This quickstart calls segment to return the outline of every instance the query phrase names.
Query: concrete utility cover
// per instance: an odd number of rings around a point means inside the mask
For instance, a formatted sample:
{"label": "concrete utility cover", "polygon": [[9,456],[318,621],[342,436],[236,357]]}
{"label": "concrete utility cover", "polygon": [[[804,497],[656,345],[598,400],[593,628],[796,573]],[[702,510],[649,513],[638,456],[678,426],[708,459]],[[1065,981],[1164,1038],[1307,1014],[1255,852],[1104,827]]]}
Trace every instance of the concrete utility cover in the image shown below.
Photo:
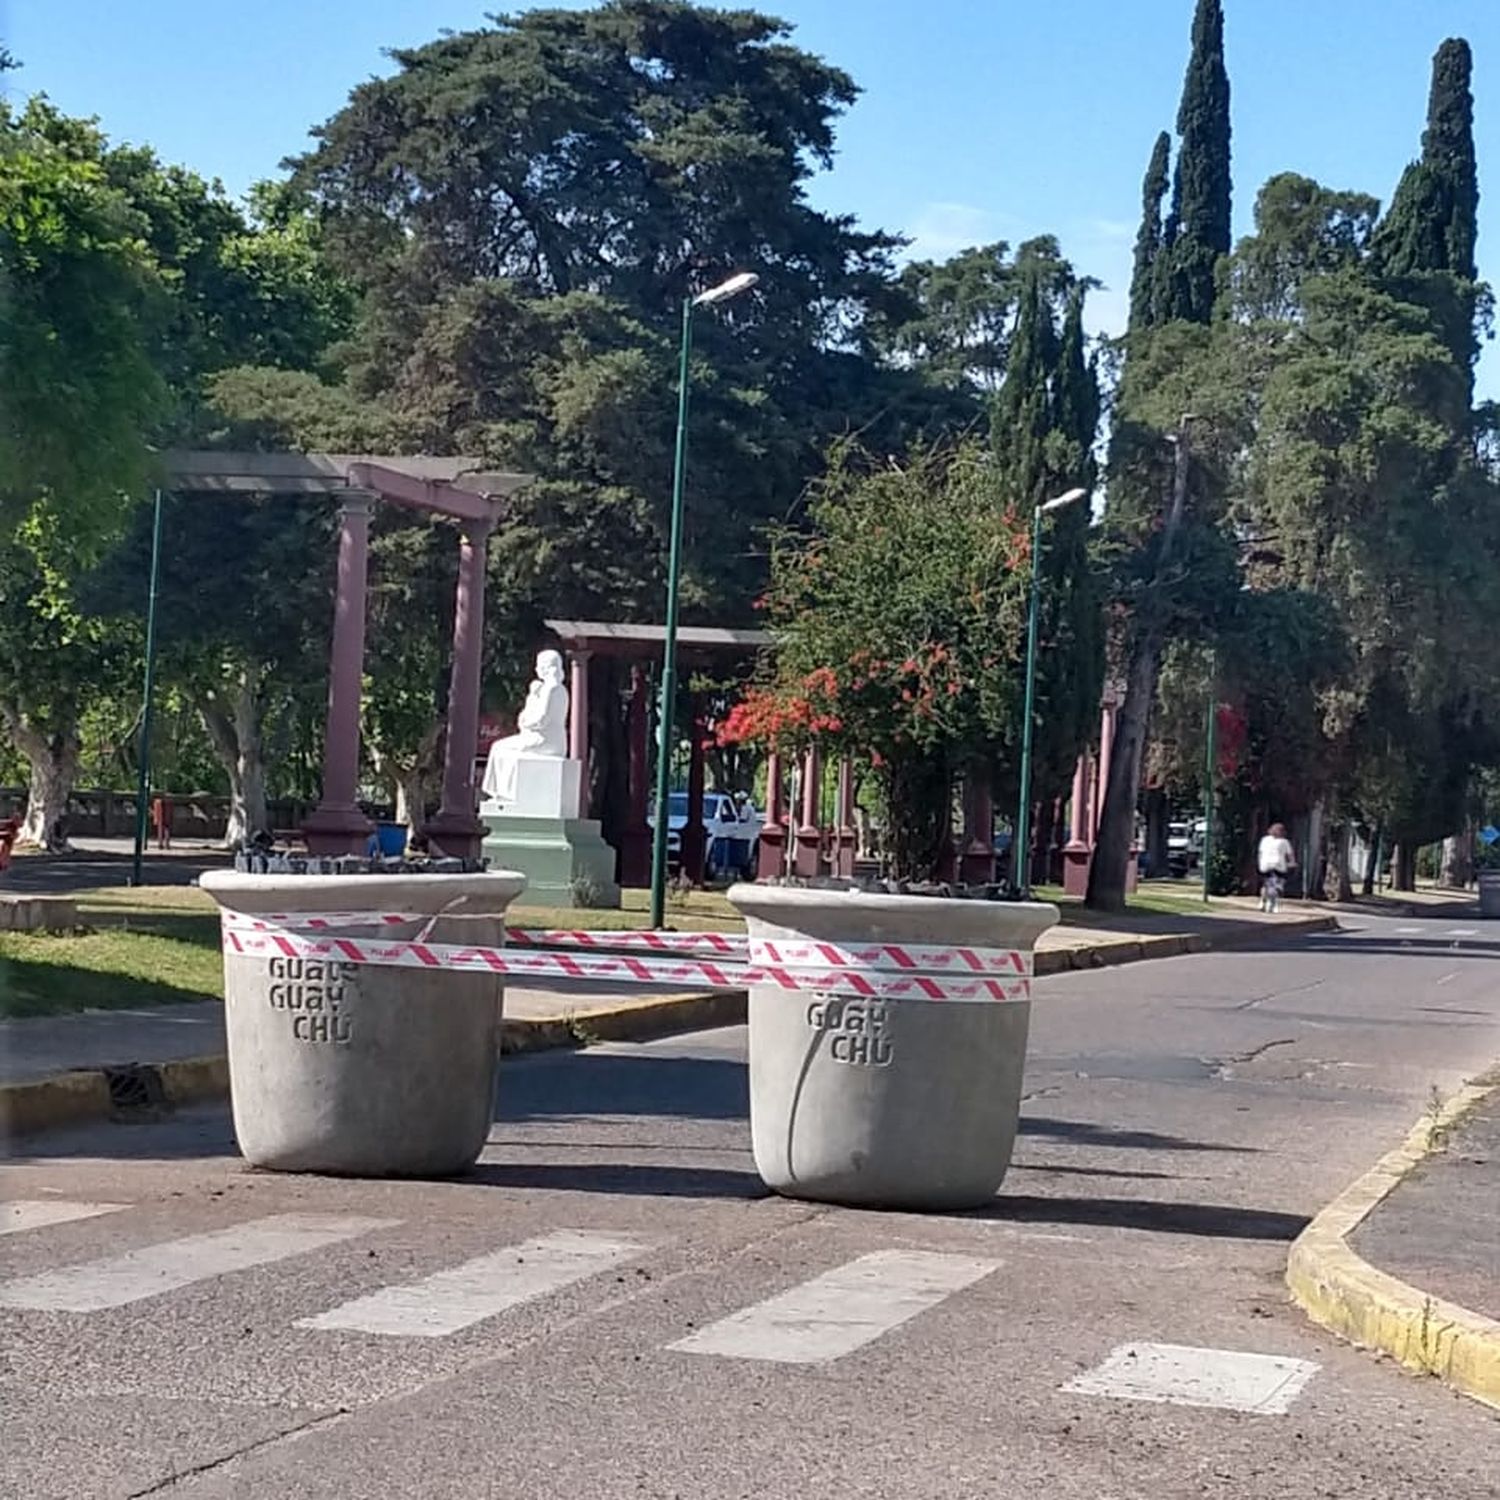
{"label": "concrete utility cover", "polygon": [[1116,1347],[1101,1365],[1062,1386],[1065,1391],[1123,1399],[1229,1410],[1258,1415],[1285,1414],[1320,1367],[1303,1360],[1205,1348],[1149,1343],[1131,1343]]}

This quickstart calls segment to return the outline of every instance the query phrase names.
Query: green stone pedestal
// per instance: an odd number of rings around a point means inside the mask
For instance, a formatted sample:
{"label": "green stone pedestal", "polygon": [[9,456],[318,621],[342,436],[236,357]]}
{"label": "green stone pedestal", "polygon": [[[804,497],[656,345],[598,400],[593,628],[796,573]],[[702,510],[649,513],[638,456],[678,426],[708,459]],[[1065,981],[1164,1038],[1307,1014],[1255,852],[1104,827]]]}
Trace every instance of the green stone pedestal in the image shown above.
{"label": "green stone pedestal", "polygon": [[482,817],[488,831],[481,850],[493,870],[512,870],[524,873],[528,881],[518,905],[579,907],[580,884],[593,888],[588,905],[604,908],[620,907],[620,890],[615,881],[616,854],[602,838],[598,820],[486,814]]}

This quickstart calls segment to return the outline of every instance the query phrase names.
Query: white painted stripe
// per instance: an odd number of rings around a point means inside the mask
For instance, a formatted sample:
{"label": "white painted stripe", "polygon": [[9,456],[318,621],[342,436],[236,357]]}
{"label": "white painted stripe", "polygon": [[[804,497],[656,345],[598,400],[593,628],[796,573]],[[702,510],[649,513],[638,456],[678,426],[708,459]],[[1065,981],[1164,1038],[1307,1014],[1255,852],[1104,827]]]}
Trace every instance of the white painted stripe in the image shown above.
{"label": "white painted stripe", "polygon": [[869,1254],[713,1324],[668,1347],[681,1352],[797,1364],[823,1363],[847,1355],[993,1272],[1000,1261],[926,1252],[883,1251]]}
{"label": "white painted stripe", "polygon": [[1305,1360],[1217,1349],[1149,1343],[1132,1343],[1118,1346],[1099,1366],[1064,1384],[1063,1391],[1146,1402],[1230,1410],[1255,1415],[1285,1415],[1321,1366]]}
{"label": "white painted stripe", "polygon": [[10,1234],[99,1216],[119,1211],[132,1205],[119,1203],[84,1202],[61,1200],[14,1200],[0,1206],[0,1234]]}
{"label": "white painted stripe", "polygon": [[115,1256],[0,1283],[0,1306],[47,1311],[90,1312],[130,1304],[215,1277],[296,1256],[400,1222],[392,1219],[306,1214],[288,1214],[267,1217],[231,1228],[150,1245]]}
{"label": "white painted stripe", "polygon": [[1424,928],[1413,926],[1404,926],[1396,929],[1396,935],[1407,936],[1415,936],[1420,935],[1424,932]]}
{"label": "white painted stripe", "polygon": [[1441,987],[1446,985],[1459,977],[1461,971],[1452,971],[1437,980],[1436,984]]}
{"label": "white painted stripe", "polygon": [[1477,929],[1467,927],[1457,928],[1448,929],[1447,936],[1456,937],[1472,937],[1477,935]]}
{"label": "white painted stripe", "polygon": [[649,1243],[583,1231],[564,1230],[487,1254],[414,1283],[386,1288],[311,1317],[297,1320],[297,1327],[410,1337],[446,1336],[522,1303],[556,1291],[633,1258],[650,1248]]}

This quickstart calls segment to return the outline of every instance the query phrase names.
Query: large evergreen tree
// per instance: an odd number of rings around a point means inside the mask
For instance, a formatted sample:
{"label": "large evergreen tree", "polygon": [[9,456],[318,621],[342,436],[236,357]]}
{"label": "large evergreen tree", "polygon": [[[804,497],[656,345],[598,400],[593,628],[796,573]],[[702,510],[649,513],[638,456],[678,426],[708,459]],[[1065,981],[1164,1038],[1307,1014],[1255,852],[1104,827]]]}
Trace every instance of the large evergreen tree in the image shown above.
{"label": "large evergreen tree", "polygon": [[1156,141],[1142,186],[1142,218],[1135,245],[1133,270],[1130,288],[1129,325],[1131,332],[1148,327],[1154,322],[1158,266],[1163,240],[1162,212],[1169,181],[1171,136],[1163,130]]}
{"label": "large evergreen tree", "polygon": [[[1050,238],[1022,245],[1018,258],[1017,312],[1005,377],[992,412],[992,443],[1005,498],[1027,519],[1035,506],[1073,487],[1093,488],[1097,473],[1092,452],[1102,408],[1096,367],[1088,355],[1082,315],[1088,284],[1078,281]],[[1103,637],[1099,590],[1089,555],[1090,507],[1075,505],[1050,518],[1041,563],[1043,582],[1033,790],[1044,808],[1064,793],[1075,760],[1093,730],[1103,672]],[[1003,780],[996,788],[1008,797],[1013,787]]]}
{"label": "large evergreen tree", "polygon": [[1215,267],[1231,248],[1231,151],[1230,88],[1224,53],[1224,26],[1221,0],[1198,0],[1192,31],[1192,47],[1177,119],[1179,142],[1170,213],[1166,227],[1157,321],[1183,319],[1202,323],[1211,319],[1216,293]]}
{"label": "large evergreen tree", "polygon": [[1477,162],[1473,131],[1472,58],[1469,44],[1461,39],[1444,40],[1434,57],[1426,126],[1423,135],[1421,157],[1406,168],[1374,240],[1374,267],[1404,295],[1434,306],[1447,326],[1446,340],[1461,365],[1471,369],[1477,355],[1475,316],[1480,294],[1476,259],[1478,191]]}

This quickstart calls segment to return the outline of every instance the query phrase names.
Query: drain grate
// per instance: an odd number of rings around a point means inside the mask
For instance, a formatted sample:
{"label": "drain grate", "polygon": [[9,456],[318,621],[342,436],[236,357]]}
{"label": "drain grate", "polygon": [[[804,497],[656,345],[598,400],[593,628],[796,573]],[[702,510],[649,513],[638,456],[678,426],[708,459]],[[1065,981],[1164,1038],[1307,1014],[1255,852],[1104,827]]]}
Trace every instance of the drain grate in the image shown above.
{"label": "drain grate", "polygon": [[158,1116],[170,1107],[159,1069],[149,1065],[128,1064],[103,1068],[112,1110],[116,1115],[137,1118]]}

